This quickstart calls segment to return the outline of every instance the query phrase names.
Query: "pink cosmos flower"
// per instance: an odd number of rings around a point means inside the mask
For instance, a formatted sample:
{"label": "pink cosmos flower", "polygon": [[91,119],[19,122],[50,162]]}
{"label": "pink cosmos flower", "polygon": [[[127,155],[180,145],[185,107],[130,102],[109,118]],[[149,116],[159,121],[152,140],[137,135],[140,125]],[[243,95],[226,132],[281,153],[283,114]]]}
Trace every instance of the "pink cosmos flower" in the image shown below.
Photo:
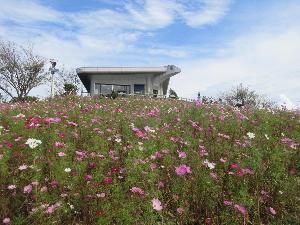
{"label": "pink cosmos flower", "polygon": [[212,223],[212,219],[209,217],[204,219],[206,220],[204,221],[205,225],[210,225]]}
{"label": "pink cosmos flower", "polygon": [[150,167],[152,171],[156,169],[157,168],[157,164],[156,163],[152,163],[151,162]]}
{"label": "pink cosmos flower", "polygon": [[144,192],[141,188],[137,187],[133,187],[129,190],[131,190],[131,192],[140,194],[141,195],[145,194],[144,193]]}
{"label": "pink cosmos flower", "polygon": [[55,180],[54,180],[50,182],[50,186],[54,189],[58,188],[59,183]]}
{"label": "pink cosmos flower", "polygon": [[223,201],[224,205],[233,205],[233,202],[229,200],[224,199],[226,200]]}
{"label": "pink cosmos flower", "polygon": [[219,178],[218,177],[216,173],[211,172],[209,175],[210,175],[210,177],[216,181],[218,181]]}
{"label": "pink cosmos flower", "polygon": [[176,210],[178,214],[182,214],[184,211],[184,209],[180,207],[176,209]]}
{"label": "pink cosmos flower", "polygon": [[199,150],[200,156],[204,157],[202,156],[208,156],[208,153],[205,147],[206,146],[201,145],[199,146]]}
{"label": "pink cosmos flower", "polygon": [[240,168],[237,172],[237,175],[240,177],[244,176],[244,171],[241,169]]}
{"label": "pink cosmos flower", "polygon": [[12,190],[16,189],[16,185],[9,185],[7,188],[10,190]]}
{"label": "pink cosmos flower", "polygon": [[240,168],[238,164],[234,163],[233,162],[230,166],[231,169],[239,169]]}
{"label": "pink cosmos flower", "polygon": [[155,132],[156,131],[150,128],[152,127],[146,126],[145,125],[144,129],[147,133],[151,132]]}
{"label": "pink cosmos flower", "polygon": [[66,155],[64,152],[59,152],[58,155],[60,157],[62,157]]}
{"label": "pink cosmos flower", "polygon": [[103,198],[107,195],[103,192],[99,194],[96,194],[97,197]]}
{"label": "pink cosmos flower", "polygon": [[7,217],[3,219],[3,224],[9,224],[11,222],[10,218]]}
{"label": "pink cosmos flower", "polygon": [[61,206],[61,204],[60,203],[56,203],[48,207],[46,211],[48,214],[52,214],[55,210]]}
{"label": "pink cosmos flower", "polygon": [[107,185],[108,184],[112,184],[113,180],[111,177],[107,177],[103,179],[103,183]]}
{"label": "pink cosmos flower", "polygon": [[40,121],[41,121],[40,117],[28,117],[27,121],[25,123],[25,128],[28,129],[32,129],[37,127],[40,126]]}
{"label": "pink cosmos flower", "polygon": [[146,135],[144,132],[137,128],[132,128],[132,130],[139,138],[143,139],[147,136]]}
{"label": "pink cosmos flower", "polygon": [[65,144],[61,142],[55,142],[55,144],[54,144],[56,148],[61,148],[65,147]]}
{"label": "pink cosmos flower", "polygon": [[67,124],[71,126],[77,127],[79,125],[77,123],[70,121],[68,121]]}
{"label": "pink cosmos flower", "polygon": [[160,110],[157,108],[155,108],[152,110],[148,113],[147,112],[147,116],[152,117],[158,117],[160,113]]}
{"label": "pink cosmos flower", "polygon": [[160,189],[161,188],[164,188],[165,187],[165,183],[161,181],[160,181],[158,185]]}
{"label": "pink cosmos flower", "polygon": [[277,213],[275,209],[271,207],[269,207],[270,212],[272,215],[276,215]]}
{"label": "pink cosmos flower", "polygon": [[25,186],[23,190],[23,193],[31,193],[32,191],[32,185],[31,184],[26,186]]}
{"label": "pink cosmos flower", "polygon": [[228,161],[227,160],[223,158],[220,158],[220,162],[224,163]]}
{"label": "pink cosmos flower", "polygon": [[184,164],[181,164],[183,165],[178,165],[180,166],[176,167],[175,171],[178,176],[183,176],[183,175],[192,173],[191,170],[192,169],[188,166]]}
{"label": "pink cosmos flower", "polygon": [[35,181],[30,184],[33,186],[38,186],[39,184],[39,182]]}
{"label": "pink cosmos flower", "polygon": [[42,192],[44,192],[48,190],[49,189],[45,186],[44,186],[39,190]]}
{"label": "pink cosmos flower", "polygon": [[254,171],[250,168],[244,168],[246,169],[242,169],[244,173],[250,175],[254,175]]}
{"label": "pink cosmos flower", "polygon": [[17,168],[21,171],[25,170],[29,167],[28,166],[24,164],[18,167],[20,168]]}
{"label": "pink cosmos flower", "polygon": [[284,138],[282,138],[281,141],[283,144],[287,144],[290,148],[295,149],[296,149],[299,144],[298,144],[291,139],[286,137]]}
{"label": "pink cosmos flower", "polygon": [[186,154],[184,151],[177,151],[178,153],[178,157],[181,158],[186,158],[187,155]]}
{"label": "pink cosmos flower", "polygon": [[85,182],[86,180],[87,182],[92,180],[92,175],[85,175],[84,178]]}
{"label": "pink cosmos flower", "polygon": [[244,207],[240,205],[236,204],[235,203],[234,208],[240,212],[241,214],[246,215],[247,211],[245,207]]}
{"label": "pink cosmos flower", "polygon": [[96,169],[97,165],[95,162],[89,162],[88,164],[88,168],[91,169],[89,170]]}
{"label": "pink cosmos flower", "polygon": [[61,122],[61,119],[57,117],[53,118],[47,117],[44,119],[45,124],[56,124]]}
{"label": "pink cosmos flower", "polygon": [[261,192],[260,201],[264,203],[266,203],[269,198],[269,196],[268,192],[267,192],[263,190]]}
{"label": "pink cosmos flower", "polygon": [[163,207],[162,207],[161,203],[158,198],[153,198],[152,201],[152,205],[153,209],[157,211],[161,211]]}
{"label": "pink cosmos flower", "polygon": [[201,107],[202,105],[202,101],[198,100],[195,101],[195,106],[197,107]]}

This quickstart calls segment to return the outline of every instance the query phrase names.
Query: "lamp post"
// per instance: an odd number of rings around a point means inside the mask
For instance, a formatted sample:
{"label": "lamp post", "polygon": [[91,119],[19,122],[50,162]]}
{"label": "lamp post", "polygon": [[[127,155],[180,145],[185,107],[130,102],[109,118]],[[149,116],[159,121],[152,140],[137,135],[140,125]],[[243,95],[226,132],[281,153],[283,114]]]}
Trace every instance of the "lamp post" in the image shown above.
{"label": "lamp post", "polygon": [[54,74],[59,71],[56,67],[55,69],[57,62],[55,60],[51,59],[50,58],[51,68],[50,66],[49,70],[52,76],[51,81],[51,96],[53,99],[54,95]]}

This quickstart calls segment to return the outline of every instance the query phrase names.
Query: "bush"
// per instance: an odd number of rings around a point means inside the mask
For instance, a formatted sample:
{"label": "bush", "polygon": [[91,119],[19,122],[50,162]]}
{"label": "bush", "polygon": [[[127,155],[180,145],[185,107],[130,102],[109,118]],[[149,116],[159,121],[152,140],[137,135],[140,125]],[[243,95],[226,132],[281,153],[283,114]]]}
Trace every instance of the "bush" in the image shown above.
{"label": "bush", "polygon": [[13,103],[18,102],[35,102],[39,100],[39,98],[35,96],[26,96],[22,98],[18,98],[16,97],[10,100],[12,101],[9,102]]}
{"label": "bush", "polygon": [[76,95],[77,91],[77,86],[73,84],[67,83],[65,83],[64,86],[64,91],[65,93],[63,94],[68,95]]}

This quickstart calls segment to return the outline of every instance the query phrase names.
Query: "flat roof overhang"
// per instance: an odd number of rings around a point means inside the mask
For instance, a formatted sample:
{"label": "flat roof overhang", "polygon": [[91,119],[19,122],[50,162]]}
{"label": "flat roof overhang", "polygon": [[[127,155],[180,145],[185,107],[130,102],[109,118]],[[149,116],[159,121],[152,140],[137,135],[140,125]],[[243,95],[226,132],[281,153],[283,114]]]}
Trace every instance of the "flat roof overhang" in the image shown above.
{"label": "flat roof overhang", "polygon": [[128,73],[136,73],[140,74],[151,73],[162,73],[167,71],[167,67],[81,67],[76,70],[77,72],[77,74],[85,73],[86,74],[92,73],[93,74],[104,74],[113,73],[117,74]]}
{"label": "flat roof overhang", "polygon": [[179,69],[178,73],[179,71],[180,73],[180,69],[176,67],[172,66],[163,66],[161,67],[81,67],[77,69],[76,70],[77,73],[80,79],[84,85],[87,91],[90,92],[90,80],[89,75],[101,75],[108,74],[112,75],[129,74],[139,74],[143,75],[150,74],[157,74],[157,75],[166,73],[171,67],[172,71],[174,69]]}

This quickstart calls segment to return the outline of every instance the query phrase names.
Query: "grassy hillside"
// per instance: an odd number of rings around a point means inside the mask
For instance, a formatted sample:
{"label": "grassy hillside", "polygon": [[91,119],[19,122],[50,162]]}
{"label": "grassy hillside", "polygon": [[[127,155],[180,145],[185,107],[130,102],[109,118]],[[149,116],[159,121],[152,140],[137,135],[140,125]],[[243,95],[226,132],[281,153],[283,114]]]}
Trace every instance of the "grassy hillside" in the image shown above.
{"label": "grassy hillside", "polygon": [[42,102],[7,105],[0,105],[0,222],[14,224],[299,224],[300,206],[299,178],[300,162],[299,150],[300,134],[300,112],[294,112],[229,108],[219,105],[208,105],[172,100],[126,98],[108,99],[71,97]]}

